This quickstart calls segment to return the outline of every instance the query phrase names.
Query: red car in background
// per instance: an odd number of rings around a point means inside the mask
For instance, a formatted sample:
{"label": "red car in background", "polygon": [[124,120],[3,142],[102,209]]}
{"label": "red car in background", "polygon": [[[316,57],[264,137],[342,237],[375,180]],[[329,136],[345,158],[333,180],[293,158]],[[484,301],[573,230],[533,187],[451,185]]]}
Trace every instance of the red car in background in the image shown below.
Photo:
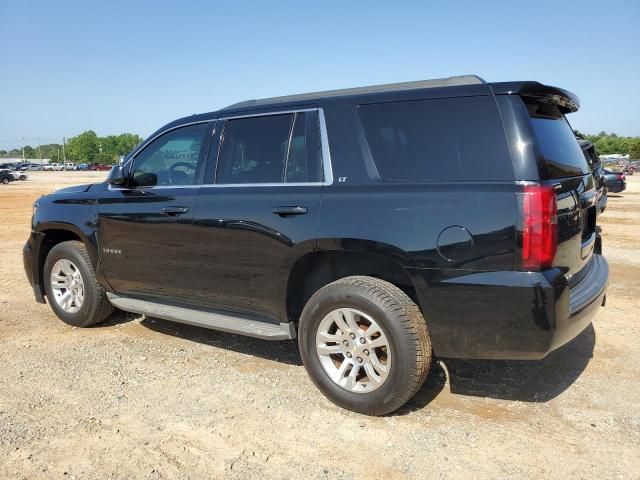
{"label": "red car in background", "polygon": [[106,171],[111,170],[112,166],[111,165],[99,164],[90,164],[88,169],[92,171]]}

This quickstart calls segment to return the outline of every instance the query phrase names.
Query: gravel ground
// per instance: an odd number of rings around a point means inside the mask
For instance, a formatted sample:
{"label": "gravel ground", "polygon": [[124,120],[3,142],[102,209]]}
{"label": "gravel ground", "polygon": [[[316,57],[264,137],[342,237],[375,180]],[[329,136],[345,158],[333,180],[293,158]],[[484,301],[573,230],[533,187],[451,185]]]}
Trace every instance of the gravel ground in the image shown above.
{"label": "gravel ground", "polygon": [[629,177],[629,190],[610,197],[608,209],[598,221],[604,230],[604,248],[612,270],[608,302],[593,324],[576,339],[541,362],[438,360],[422,390],[405,408],[388,417],[370,418],[342,410],[325,400],[307,378],[294,342],[271,343],[120,313],[99,328],[79,329],[66,326],[46,306],[35,303],[22,269],[21,248],[28,235],[31,204],[39,195],[67,185],[104,179],[104,172],[33,172],[28,181],[0,187],[0,479],[8,478],[316,478],[320,479],[387,478],[640,478],[640,328],[638,323],[640,300],[640,177]]}

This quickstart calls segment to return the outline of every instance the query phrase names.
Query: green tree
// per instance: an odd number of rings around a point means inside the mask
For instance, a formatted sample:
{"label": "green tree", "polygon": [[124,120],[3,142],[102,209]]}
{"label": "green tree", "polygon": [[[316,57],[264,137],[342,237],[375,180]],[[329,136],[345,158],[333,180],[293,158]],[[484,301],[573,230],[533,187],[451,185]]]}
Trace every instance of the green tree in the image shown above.
{"label": "green tree", "polygon": [[118,157],[116,155],[104,152],[100,152],[95,155],[94,160],[95,163],[108,164],[113,164],[117,163],[117,159]]}
{"label": "green tree", "polygon": [[138,145],[143,139],[139,135],[135,134],[124,133],[117,137],[118,146],[117,153],[119,155],[126,155]]}
{"label": "green tree", "polygon": [[85,162],[89,163],[94,162],[95,157],[99,152],[99,141],[95,132],[91,130],[88,130],[75,137],[69,139],[66,150],[68,159],[78,162]]}
{"label": "green tree", "polygon": [[27,146],[24,147],[24,155],[26,159],[33,159],[37,158],[37,155],[35,149],[32,147],[27,145]]}
{"label": "green tree", "polygon": [[629,150],[630,157],[633,159],[640,159],[640,138],[635,137],[632,141]]}

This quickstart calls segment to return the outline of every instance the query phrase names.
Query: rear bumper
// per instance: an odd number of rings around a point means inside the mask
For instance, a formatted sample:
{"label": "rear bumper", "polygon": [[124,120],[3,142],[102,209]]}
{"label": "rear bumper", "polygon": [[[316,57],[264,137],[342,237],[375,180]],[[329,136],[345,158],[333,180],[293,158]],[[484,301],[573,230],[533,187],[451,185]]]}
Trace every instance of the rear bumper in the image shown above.
{"label": "rear bumper", "polygon": [[456,271],[456,276],[435,282],[418,269],[410,271],[425,315],[435,355],[454,358],[499,359],[522,360],[544,358],[547,354],[573,339],[589,325],[604,301],[608,280],[608,265],[603,256],[594,254],[589,263],[589,271],[579,283],[571,288],[559,268],[543,272],[486,272],[462,274]]}
{"label": "rear bumper", "polygon": [[574,287],[569,290],[569,297],[568,316],[563,304],[558,312],[557,324],[549,351],[556,349],[570,341],[583,331],[591,322],[595,316],[600,306],[604,306],[609,273],[608,263],[603,256],[595,254],[590,262],[590,270],[582,280]]}
{"label": "rear bumper", "polygon": [[615,181],[607,182],[607,190],[612,193],[619,193],[625,190],[626,190],[626,181],[622,180],[618,180],[620,181]]}

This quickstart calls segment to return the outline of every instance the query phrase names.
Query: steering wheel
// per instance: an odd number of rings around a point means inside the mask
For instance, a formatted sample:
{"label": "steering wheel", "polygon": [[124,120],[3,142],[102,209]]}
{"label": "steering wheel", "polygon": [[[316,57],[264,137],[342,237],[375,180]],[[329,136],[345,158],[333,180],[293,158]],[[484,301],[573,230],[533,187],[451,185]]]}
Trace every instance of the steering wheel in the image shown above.
{"label": "steering wheel", "polygon": [[[170,184],[174,185],[174,176],[177,168],[181,167],[185,167],[190,170],[191,170],[195,173],[196,169],[195,165],[191,163],[185,162],[177,162],[169,167],[168,174],[168,179]],[[187,174],[184,172],[179,172],[186,176]]]}

